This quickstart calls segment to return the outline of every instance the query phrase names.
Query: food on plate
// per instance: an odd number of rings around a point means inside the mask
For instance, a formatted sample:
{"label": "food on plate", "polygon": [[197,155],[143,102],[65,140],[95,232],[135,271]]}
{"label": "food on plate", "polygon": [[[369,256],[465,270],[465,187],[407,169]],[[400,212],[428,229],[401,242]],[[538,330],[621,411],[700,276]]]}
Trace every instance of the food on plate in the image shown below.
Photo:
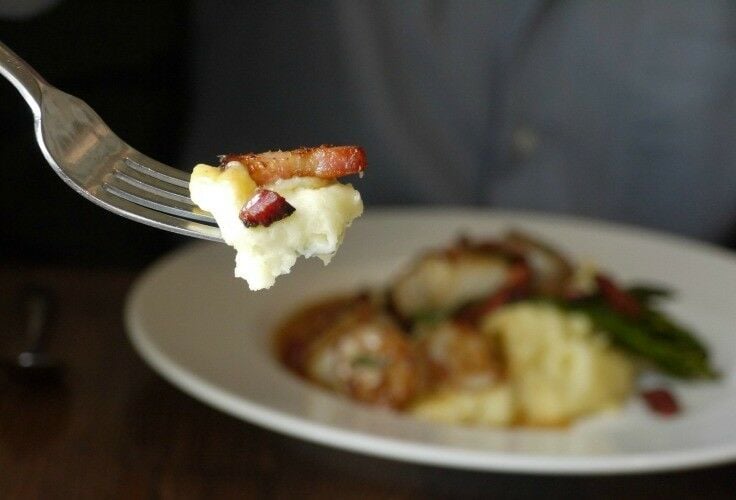
{"label": "food on plate", "polygon": [[537,425],[560,425],[588,414],[619,406],[633,389],[634,364],[623,351],[612,346],[610,340],[596,330],[592,321],[582,313],[565,311],[551,304],[527,302],[518,302],[501,308],[486,317],[481,328],[484,333],[496,336],[504,349],[510,384],[515,398],[518,420]]}
{"label": "food on plate", "polygon": [[191,199],[200,208],[211,213],[219,226],[224,241],[236,249],[235,276],[245,279],[252,291],[271,287],[278,276],[289,272],[299,256],[320,258],[327,265],[342,242],[346,229],[363,212],[363,204],[359,193],[349,184],[342,184],[336,179],[351,174],[362,174],[366,166],[366,157],[362,148],[350,146],[321,146],[290,151],[276,151],[257,154],[229,154],[221,157],[219,166],[197,165],[192,172],[190,184]]}
{"label": "food on plate", "polygon": [[220,165],[224,166],[234,161],[244,166],[248,171],[251,178],[259,185],[265,185],[281,180],[297,177],[314,177],[327,180],[334,180],[344,176],[363,172],[366,165],[366,157],[363,149],[355,146],[324,146],[305,148],[288,151],[273,151],[255,154],[251,153],[235,154],[228,154],[220,157]]}
{"label": "food on plate", "polygon": [[[653,370],[688,379],[716,377],[705,348],[695,336],[660,310],[657,302],[668,295],[664,290],[648,287],[622,287],[609,275],[589,264],[576,264],[546,243],[519,231],[510,231],[500,238],[483,240],[461,239],[448,247],[424,252],[393,278],[386,289],[355,292],[314,302],[292,313],[275,332],[275,353],[287,368],[308,381],[362,403],[386,407],[436,422],[497,426],[564,426],[582,418],[621,407],[636,391],[638,374]],[[641,392],[649,407],[661,415],[673,415],[680,410],[674,395],[664,387]]]}

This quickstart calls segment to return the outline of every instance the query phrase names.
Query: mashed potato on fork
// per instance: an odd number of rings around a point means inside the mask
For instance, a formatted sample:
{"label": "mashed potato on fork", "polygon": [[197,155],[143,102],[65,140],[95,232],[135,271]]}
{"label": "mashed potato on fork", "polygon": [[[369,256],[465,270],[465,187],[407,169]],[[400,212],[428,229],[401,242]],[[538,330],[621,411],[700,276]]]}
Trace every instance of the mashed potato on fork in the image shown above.
{"label": "mashed potato on fork", "polygon": [[[244,161],[233,159],[218,167],[201,164],[194,168],[190,183],[191,200],[202,209],[211,213],[219,226],[224,241],[236,250],[235,276],[246,280],[252,291],[271,287],[278,276],[289,272],[299,256],[320,258],[327,265],[342,242],[347,227],[362,214],[363,206],[360,195],[350,184],[342,184],[329,176],[284,175],[282,157],[276,157],[275,164],[282,170],[278,173],[284,178],[268,178],[269,182],[261,184],[255,181],[263,179],[263,161],[259,160],[255,163],[256,170],[248,168],[249,157],[244,157]],[[272,192],[284,199],[291,211],[289,215],[272,223],[247,227],[240,216],[242,208],[261,190]],[[290,153],[277,152],[270,155],[289,155]],[[314,171],[319,175],[323,171]]]}

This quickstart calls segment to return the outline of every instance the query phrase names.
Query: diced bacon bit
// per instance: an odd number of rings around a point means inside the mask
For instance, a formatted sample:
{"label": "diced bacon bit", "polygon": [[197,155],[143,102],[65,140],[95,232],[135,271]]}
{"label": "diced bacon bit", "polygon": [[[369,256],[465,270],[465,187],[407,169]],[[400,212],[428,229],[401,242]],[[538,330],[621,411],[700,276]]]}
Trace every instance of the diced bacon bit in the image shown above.
{"label": "diced bacon bit", "polygon": [[246,227],[262,226],[267,227],[273,223],[290,216],[296,209],[291,205],[280,195],[273,191],[265,189],[259,189],[253,197],[244,205],[239,214],[239,217]]}
{"label": "diced bacon bit", "polygon": [[643,311],[639,302],[631,295],[618,286],[611,278],[601,274],[597,274],[595,278],[599,291],[604,299],[614,310],[627,317],[635,319],[641,315]]}
{"label": "diced bacon bit", "polygon": [[367,163],[365,151],[361,147],[353,146],[339,146],[324,145],[316,147],[295,149],[290,151],[272,151],[256,154],[252,153],[230,154],[220,156],[220,167],[224,166],[233,160],[241,163],[248,171],[252,179],[259,185],[264,185],[280,179],[286,179],[294,177],[314,177],[331,180],[344,176],[364,172]]}
{"label": "diced bacon bit", "polygon": [[680,406],[672,393],[666,389],[660,388],[643,391],[641,394],[648,406],[653,412],[666,416],[674,415],[680,412]]}

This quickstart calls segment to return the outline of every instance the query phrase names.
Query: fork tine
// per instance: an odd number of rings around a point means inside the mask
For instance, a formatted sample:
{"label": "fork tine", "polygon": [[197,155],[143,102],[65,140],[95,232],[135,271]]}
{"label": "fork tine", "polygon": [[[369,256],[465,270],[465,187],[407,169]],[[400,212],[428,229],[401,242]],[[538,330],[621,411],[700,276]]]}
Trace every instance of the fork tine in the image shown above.
{"label": "fork tine", "polygon": [[211,222],[209,214],[199,211],[188,197],[190,174],[170,167],[145,156],[132,148],[115,135],[92,108],[81,100],[48,84],[26,63],[0,42],[0,73],[12,82],[27,101],[33,113],[37,142],[43,154],[55,172],[75,191],[103,208],[141,223],[182,234],[222,242],[219,228],[195,220]]}
{"label": "fork tine", "polygon": [[114,170],[113,175],[124,181],[137,187],[167,198],[189,205],[194,205],[189,195],[189,189],[180,186],[143,173],[129,166],[128,162],[124,161],[116,164]]}
{"label": "fork tine", "polygon": [[210,223],[215,223],[214,219],[209,213],[202,211],[192,204],[179,201],[167,196],[161,196],[152,190],[139,187],[136,183],[130,183],[122,177],[113,173],[113,175],[107,177],[103,183],[103,188],[106,192],[142,206],[177,216]]}
{"label": "fork tine", "polygon": [[190,178],[190,174],[161,163],[146,156],[136,151],[130,151],[124,159],[125,164],[131,168],[139,172],[169,183],[183,187],[188,188]]}
{"label": "fork tine", "polygon": [[120,197],[100,187],[91,193],[96,199],[95,201],[107,209],[133,220],[150,226],[188,236],[219,242],[223,241],[218,227],[180,218],[142,206]]}

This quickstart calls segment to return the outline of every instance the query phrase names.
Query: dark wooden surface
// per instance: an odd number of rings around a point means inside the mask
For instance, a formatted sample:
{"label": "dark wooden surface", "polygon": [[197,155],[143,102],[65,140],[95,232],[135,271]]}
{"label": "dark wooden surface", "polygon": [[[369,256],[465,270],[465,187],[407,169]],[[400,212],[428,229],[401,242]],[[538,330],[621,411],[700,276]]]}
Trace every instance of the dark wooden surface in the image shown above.
{"label": "dark wooden surface", "polygon": [[48,286],[58,294],[58,312],[52,324],[50,350],[64,361],[66,368],[63,385],[47,387],[28,387],[12,381],[0,372],[0,499],[105,498],[334,498],[736,498],[736,464],[670,474],[593,477],[562,477],[483,473],[429,467],[372,458],[302,442],[267,431],[218,412],[177,391],[146,366],[129,345],[121,318],[125,294],[137,274],[129,271],[15,268],[0,268],[1,354],[6,355],[16,349],[24,318],[19,303],[22,290],[29,285]]}

